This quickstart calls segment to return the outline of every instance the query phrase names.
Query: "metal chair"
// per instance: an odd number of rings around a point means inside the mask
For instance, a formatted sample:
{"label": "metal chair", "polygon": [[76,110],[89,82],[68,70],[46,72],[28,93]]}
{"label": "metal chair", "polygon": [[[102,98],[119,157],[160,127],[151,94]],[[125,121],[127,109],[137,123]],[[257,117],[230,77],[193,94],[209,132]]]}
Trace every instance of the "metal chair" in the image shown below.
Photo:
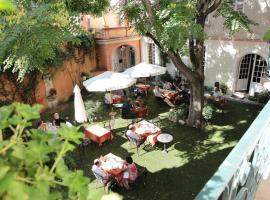
{"label": "metal chair", "polygon": [[97,187],[99,182],[100,183],[101,183],[104,188],[104,191],[109,181],[108,179],[104,179],[104,177],[96,173],[92,170],[93,173],[96,179],[96,189],[99,187]]}
{"label": "metal chair", "polygon": [[139,148],[143,143],[144,145],[145,140],[138,140],[135,138],[131,137],[126,134],[125,135],[127,139],[128,139],[130,143],[136,146],[137,153],[139,156]]}

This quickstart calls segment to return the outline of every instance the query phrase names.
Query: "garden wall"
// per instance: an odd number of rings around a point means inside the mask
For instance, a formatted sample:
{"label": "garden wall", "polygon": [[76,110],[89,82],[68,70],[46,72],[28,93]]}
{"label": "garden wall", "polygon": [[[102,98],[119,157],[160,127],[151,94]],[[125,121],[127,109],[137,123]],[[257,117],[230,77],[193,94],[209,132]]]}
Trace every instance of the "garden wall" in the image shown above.
{"label": "garden wall", "polygon": [[[96,70],[96,60],[95,51],[91,51],[93,53],[85,55],[77,52],[77,56],[73,58],[64,61],[62,66],[58,68],[49,67],[48,73],[44,74],[38,73],[35,80],[31,80],[34,74],[27,75],[23,83],[19,83],[13,80],[17,77],[11,77],[11,72],[10,74],[4,73],[0,74],[0,102],[8,102],[15,101],[31,103],[38,103],[44,106],[43,111],[50,107],[51,108],[62,102],[66,102],[73,94],[73,89],[76,83],[77,84],[82,87],[82,81],[81,74],[84,73],[89,74]],[[20,87],[18,90],[18,85]],[[28,89],[26,92],[26,87]]]}

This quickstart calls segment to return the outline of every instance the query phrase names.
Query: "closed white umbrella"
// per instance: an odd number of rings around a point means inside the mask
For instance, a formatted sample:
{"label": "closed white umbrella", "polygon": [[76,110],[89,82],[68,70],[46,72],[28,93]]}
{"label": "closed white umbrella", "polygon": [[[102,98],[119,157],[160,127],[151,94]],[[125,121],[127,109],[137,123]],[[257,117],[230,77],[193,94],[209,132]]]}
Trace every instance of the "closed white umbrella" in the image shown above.
{"label": "closed white umbrella", "polygon": [[74,91],[74,102],[75,116],[75,120],[79,123],[87,122],[87,115],[85,109],[84,103],[81,95],[80,88],[79,89],[78,85],[75,85],[74,89],[73,93]]}
{"label": "closed white umbrella", "polygon": [[130,68],[129,68],[122,73],[126,75],[127,75],[133,78],[148,77],[161,75],[166,73],[166,68],[158,65],[148,64],[143,62],[141,63]]}
{"label": "closed white umbrella", "polygon": [[130,76],[115,72],[109,71],[107,71],[99,75],[89,79],[83,82],[84,87],[90,92],[104,92],[118,90],[124,89],[129,87],[136,83],[136,79],[130,77]]}

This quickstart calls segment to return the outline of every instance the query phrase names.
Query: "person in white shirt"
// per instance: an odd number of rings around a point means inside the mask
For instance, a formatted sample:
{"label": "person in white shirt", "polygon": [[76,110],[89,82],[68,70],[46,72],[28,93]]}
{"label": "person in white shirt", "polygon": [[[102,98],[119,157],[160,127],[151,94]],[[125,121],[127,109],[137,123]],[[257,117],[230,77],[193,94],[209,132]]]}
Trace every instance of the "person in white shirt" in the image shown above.
{"label": "person in white shirt", "polygon": [[102,169],[101,166],[101,161],[99,159],[95,159],[94,161],[94,165],[92,167],[92,172],[96,175],[94,176],[98,175],[97,176],[102,178],[102,182],[104,182],[104,183],[108,182],[109,178],[109,174]]}
{"label": "person in white shirt", "polygon": [[127,134],[127,136],[134,139],[138,141],[140,141],[140,137],[136,134],[135,129],[136,131],[135,125],[134,127],[133,125],[129,127],[129,129],[126,134]]}
{"label": "person in white shirt", "polygon": [[113,103],[112,100],[113,97],[111,93],[110,92],[106,92],[104,98],[105,105],[106,104],[112,104]]}
{"label": "person in white shirt", "polygon": [[162,98],[163,96],[161,89],[157,86],[156,85],[153,91],[153,92],[155,96],[155,97],[159,97]]}

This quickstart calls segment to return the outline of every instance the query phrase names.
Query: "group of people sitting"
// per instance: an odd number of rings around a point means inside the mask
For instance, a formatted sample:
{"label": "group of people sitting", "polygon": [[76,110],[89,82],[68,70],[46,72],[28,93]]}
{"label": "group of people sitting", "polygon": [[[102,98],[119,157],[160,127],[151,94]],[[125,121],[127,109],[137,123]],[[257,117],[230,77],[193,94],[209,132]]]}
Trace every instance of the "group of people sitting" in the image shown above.
{"label": "group of people sitting", "polygon": [[168,81],[163,84],[163,88],[158,87],[160,86],[155,86],[153,92],[156,97],[164,99],[164,103],[165,101],[170,107],[174,107],[183,103],[189,103],[189,99],[190,97],[188,89],[186,87],[187,84],[179,77],[176,77],[176,78],[172,83]]}
{"label": "group of people sitting", "polygon": [[130,156],[128,156],[126,157],[120,173],[117,176],[113,177],[113,175],[105,171],[102,167],[102,162],[105,162],[106,160],[106,156],[102,157],[102,155],[99,159],[95,159],[94,161],[94,165],[92,167],[92,172],[102,178],[103,183],[106,184],[113,178],[115,178],[118,184],[123,187],[127,189],[130,189],[130,184],[134,182],[138,176],[138,171],[136,165],[133,161],[132,157]]}
{"label": "group of people sitting", "polygon": [[131,97],[130,99],[129,97],[126,102],[123,103],[122,110],[122,118],[126,119],[129,118],[139,117],[144,117],[148,115],[148,108],[145,103],[141,96],[139,96],[135,99],[137,100],[132,101]]}
{"label": "group of people sitting", "polygon": [[[60,127],[60,126],[62,123],[67,125],[68,126],[72,126],[72,124],[66,120],[60,117],[59,113],[54,113],[53,115],[53,119],[51,125],[57,128]],[[49,127],[49,125],[48,125],[49,123],[47,123],[42,120],[41,120],[37,122],[37,128],[44,131],[48,131]]]}

